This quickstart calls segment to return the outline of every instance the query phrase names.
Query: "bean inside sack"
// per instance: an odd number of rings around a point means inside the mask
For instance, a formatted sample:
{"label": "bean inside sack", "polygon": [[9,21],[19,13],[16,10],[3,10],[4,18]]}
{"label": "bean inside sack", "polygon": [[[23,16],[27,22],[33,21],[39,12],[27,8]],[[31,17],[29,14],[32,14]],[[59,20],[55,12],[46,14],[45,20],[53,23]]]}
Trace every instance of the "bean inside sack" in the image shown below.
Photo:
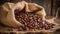
{"label": "bean inside sack", "polygon": [[20,29],[18,30],[23,31],[36,30],[44,30],[42,29],[48,30],[54,27],[56,25],[51,23],[50,23],[46,21],[42,20],[42,17],[34,12],[30,12],[22,11],[16,11],[15,9],[15,16],[16,20],[25,25],[18,28]]}

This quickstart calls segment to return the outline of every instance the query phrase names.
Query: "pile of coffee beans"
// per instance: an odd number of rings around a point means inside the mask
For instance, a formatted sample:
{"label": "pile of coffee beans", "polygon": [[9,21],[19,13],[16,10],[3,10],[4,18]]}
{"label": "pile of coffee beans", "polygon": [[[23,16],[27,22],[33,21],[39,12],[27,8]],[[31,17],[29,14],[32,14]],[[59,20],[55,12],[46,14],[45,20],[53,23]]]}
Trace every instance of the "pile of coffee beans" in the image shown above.
{"label": "pile of coffee beans", "polygon": [[22,11],[18,12],[15,11],[15,16],[16,20],[23,24],[24,25],[19,28],[20,31],[24,31],[35,30],[33,31],[38,30],[43,30],[43,29],[47,30],[52,28],[56,25],[55,24],[50,23],[41,19],[43,18],[37,14],[33,12],[30,12],[32,13]]}

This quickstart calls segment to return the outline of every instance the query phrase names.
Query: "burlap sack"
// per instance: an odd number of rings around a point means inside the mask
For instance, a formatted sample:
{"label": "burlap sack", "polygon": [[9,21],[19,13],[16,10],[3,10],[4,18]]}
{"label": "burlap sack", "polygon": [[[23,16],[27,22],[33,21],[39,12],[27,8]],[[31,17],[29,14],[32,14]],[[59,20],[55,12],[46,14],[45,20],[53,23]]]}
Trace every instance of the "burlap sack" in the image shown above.
{"label": "burlap sack", "polygon": [[24,1],[20,2],[19,2],[15,4],[13,3],[7,3],[3,4],[0,8],[0,19],[1,17],[0,21],[4,24],[8,26],[14,27],[18,27],[24,25],[20,23],[15,19],[15,16],[14,11],[18,9],[20,11],[24,9],[24,7],[27,12],[31,12],[36,11],[36,13],[40,15],[44,18],[45,18],[46,14],[44,8],[43,7],[38,5],[34,3],[28,3]]}

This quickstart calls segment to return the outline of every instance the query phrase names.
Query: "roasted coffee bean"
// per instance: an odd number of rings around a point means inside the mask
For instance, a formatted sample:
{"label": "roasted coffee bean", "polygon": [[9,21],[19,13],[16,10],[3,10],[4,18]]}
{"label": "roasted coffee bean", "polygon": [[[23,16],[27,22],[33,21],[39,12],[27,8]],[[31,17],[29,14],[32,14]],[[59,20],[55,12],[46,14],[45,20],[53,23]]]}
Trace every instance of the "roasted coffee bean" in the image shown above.
{"label": "roasted coffee bean", "polygon": [[26,12],[22,11],[16,13],[15,11],[15,16],[16,20],[25,25],[23,26],[22,26],[18,29],[21,31],[34,30],[44,30],[42,29],[48,30],[52,28],[54,28],[55,24],[53,24],[43,20],[42,17],[37,14],[33,13]]}

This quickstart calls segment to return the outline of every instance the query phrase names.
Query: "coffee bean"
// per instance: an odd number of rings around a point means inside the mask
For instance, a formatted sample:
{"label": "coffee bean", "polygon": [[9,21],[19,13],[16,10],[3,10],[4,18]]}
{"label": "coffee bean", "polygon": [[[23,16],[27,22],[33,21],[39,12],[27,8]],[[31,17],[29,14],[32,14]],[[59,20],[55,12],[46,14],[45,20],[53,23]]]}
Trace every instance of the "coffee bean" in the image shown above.
{"label": "coffee bean", "polygon": [[51,23],[50,23],[41,19],[43,18],[37,14],[33,13],[32,13],[21,11],[19,12],[18,10],[17,14],[15,11],[15,16],[16,20],[23,24],[25,26],[22,26],[18,29],[22,31],[33,30],[44,30],[42,29],[48,30],[54,27],[56,25]]}

